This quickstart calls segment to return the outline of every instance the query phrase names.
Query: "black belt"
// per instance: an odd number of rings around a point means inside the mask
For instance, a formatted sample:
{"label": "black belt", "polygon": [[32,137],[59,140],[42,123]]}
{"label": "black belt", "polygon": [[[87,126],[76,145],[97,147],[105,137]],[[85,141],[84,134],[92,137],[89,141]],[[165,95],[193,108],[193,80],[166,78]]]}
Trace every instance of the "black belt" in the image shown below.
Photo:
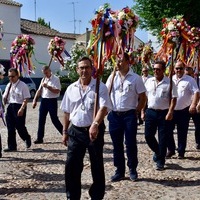
{"label": "black belt", "polygon": [[165,112],[169,109],[162,109],[164,110],[160,109],[157,109],[149,108],[147,109],[152,110],[156,112],[164,112],[165,110]]}
{"label": "black belt", "polygon": [[114,111],[112,112],[119,116],[126,115],[131,113],[135,113],[135,109],[130,109],[132,110],[124,111]]}
{"label": "black belt", "polygon": [[85,127],[81,127],[75,126],[73,123],[72,126],[76,129],[80,130],[81,131],[85,131],[89,132],[89,130],[90,126]]}

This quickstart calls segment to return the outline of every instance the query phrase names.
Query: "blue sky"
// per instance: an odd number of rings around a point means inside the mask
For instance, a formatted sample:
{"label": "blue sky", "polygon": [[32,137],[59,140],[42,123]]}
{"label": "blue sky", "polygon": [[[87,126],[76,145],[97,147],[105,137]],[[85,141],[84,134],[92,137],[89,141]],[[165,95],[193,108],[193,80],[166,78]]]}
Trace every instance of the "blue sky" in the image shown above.
{"label": "blue sky", "polygon": [[[109,1],[101,0],[44,0],[14,0],[24,5],[21,7],[21,17],[26,19],[33,20],[33,21],[39,17],[43,18],[46,22],[50,22],[51,27],[61,32],[70,33],[74,33],[74,29],[77,34],[78,33],[84,33],[87,28],[91,29],[90,21],[94,16],[94,12],[97,8],[105,3],[109,3],[112,10],[119,10],[127,6],[132,7],[133,3],[133,0],[107,0]],[[137,29],[135,35],[145,42],[147,42],[147,32]],[[74,28],[74,18],[76,22]]]}

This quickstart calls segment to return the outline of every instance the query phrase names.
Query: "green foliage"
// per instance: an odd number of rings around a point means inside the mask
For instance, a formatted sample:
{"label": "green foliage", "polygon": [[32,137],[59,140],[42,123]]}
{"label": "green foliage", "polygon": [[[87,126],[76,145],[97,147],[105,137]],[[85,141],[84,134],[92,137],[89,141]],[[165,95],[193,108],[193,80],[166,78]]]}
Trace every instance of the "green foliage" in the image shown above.
{"label": "green foliage", "polygon": [[64,70],[66,70],[68,74],[67,75],[68,80],[71,82],[73,82],[77,80],[78,79],[78,75],[76,71],[77,63],[80,58],[86,55],[86,49],[84,45],[85,44],[78,42],[80,43],[75,43],[72,47],[70,51],[71,58],[66,60],[64,67]]}
{"label": "green foliage", "polygon": [[39,25],[40,23],[42,25],[50,28],[50,24],[45,22],[45,20],[43,18],[39,17],[37,21]]}
{"label": "green foliage", "polygon": [[197,27],[200,27],[200,1],[196,0],[176,0],[178,1],[172,0],[135,0],[136,4],[133,7],[134,11],[140,16],[140,28],[145,29],[151,31],[154,35],[159,36],[160,36],[160,32],[162,29],[162,19],[167,17],[168,18],[175,17],[173,16],[179,15],[183,15],[189,25]]}

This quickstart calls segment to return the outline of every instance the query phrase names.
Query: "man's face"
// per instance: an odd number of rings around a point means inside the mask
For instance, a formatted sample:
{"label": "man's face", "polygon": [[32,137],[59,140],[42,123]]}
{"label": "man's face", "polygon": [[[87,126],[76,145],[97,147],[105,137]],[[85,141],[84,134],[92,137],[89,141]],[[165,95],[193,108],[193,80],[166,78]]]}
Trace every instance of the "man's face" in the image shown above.
{"label": "man's face", "polygon": [[160,79],[164,76],[165,68],[164,70],[161,64],[155,64],[153,69],[154,75],[155,78],[159,80]]}
{"label": "man's face", "polygon": [[148,69],[144,68],[142,70],[143,77],[144,75],[145,77],[148,76]]}
{"label": "man's face", "polygon": [[117,60],[117,70],[119,70],[119,71],[123,69],[127,66],[128,66],[127,62],[124,56],[120,55],[117,59],[116,62]]}
{"label": "man's face", "polygon": [[177,62],[174,69],[175,73],[179,79],[180,78],[184,75],[184,67],[182,63],[181,62]]}
{"label": "man's face", "polygon": [[51,75],[51,70],[49,69],[45,69],[47,70],[43,70],[43,73],[45,77],[49,78]]}
{"label": "man's face", "polygon": [[185,70],[185,74],[190,76],[194,76],[194,73],[193,68],[189,67],[186,67]]}
{"label": "man's face", "polygon": [[89,60],[84,60],[78,63],[77,72],[79,75],[81,79],[90,79],[92,75],[93,69]]}
{"label": "man's face", "polygon": [[18,78],[19,78],[17,74],[13,71],[9,72],[8,73],[8,77],[11,83],[13,83],[17,82]]}

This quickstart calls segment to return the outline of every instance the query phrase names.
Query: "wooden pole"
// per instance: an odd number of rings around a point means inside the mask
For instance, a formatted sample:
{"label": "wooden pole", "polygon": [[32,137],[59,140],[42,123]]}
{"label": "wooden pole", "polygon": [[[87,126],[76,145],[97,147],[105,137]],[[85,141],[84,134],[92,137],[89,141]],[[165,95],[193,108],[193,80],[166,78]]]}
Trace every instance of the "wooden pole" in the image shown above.
{"label": "wooden pole", "polygon": [[95,118],[98,110],[99,98],[99,93],[100,77],[99,72],[101,67],[103,66],[101,66],[102,62],[101,64],[102,58],[102,53],[104,38],[104,31],[102,26],[100,41],[100,48],[98,54],[99,52],[98,56],[98,60],[97,75],[96,81],[95,96],[94,111],[93,115],[93,119]]}
{"label": "wooden pole", "polygon": [[170,80],[170,92],[169,105],[170,105],[172,97],[173,82],[172,77],[173,77],[174,67],[174,44],[172,47],[171,62],[170,72],[169,76]]}

